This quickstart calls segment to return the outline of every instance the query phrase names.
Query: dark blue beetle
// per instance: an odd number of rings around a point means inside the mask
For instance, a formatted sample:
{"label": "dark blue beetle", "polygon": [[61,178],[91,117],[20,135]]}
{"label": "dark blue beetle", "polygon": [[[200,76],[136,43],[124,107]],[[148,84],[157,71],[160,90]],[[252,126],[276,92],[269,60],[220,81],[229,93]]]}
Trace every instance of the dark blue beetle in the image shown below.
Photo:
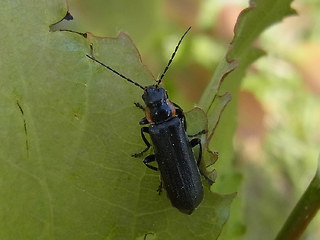
{"label": "dark blue beetle", "polygon": [[[172,205],[184,213],[191,214],[203,199],[203,189],[198,166],[200,162],[202,151],[200,139],[194,137],[190,142],[186,132],[186,120],[182,109],[176,104],[171,102],[165,89],[159,86],[175,55],[182,40],[191,27],[182,36],[163,73],[155,85],[144,87],[121,74],[115,70],[99,61],[92,56],[86,56],[98,63],[130,82],[144,90],[142,97],[146,107],[136,103],[134,104],[145,111],[145,117],[140,121],[140,125],[144,125],[149,124],[149,127],[141,127],[141,136],[147,147],[141,152],[131,156],[138,157],[143,155],[151,146],[144,133],[149,134],[151,138],[154,154],[147,156],[143,161],[146,166],[154,170],[160,170],[162,181],[159,190],[160,193],[163,184]],[[200,147],[197,162],[195,159],[192,148],[197,145]],[[158,168],[149,164],[155,161],[158,163]]]}

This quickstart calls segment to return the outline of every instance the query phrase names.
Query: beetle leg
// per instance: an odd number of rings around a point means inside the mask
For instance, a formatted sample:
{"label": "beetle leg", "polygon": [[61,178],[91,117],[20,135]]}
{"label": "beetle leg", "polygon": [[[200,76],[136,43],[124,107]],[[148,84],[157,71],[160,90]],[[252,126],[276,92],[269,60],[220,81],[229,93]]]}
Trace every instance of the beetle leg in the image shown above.
{"label": "beetle leg", "polygon": [[202,135],[203,134],[207,133],[207,131],[205,130],[203,130],[195,134],[191,135],[186,135],[190,138]]}
{"label": "beetle leg", "polygon": [[149,168],[153,170],[158,171],[158,168],[151,165],[149,163],[153,162],[157,159],[155,159],[155,155],[151,154],[153,155],[148,155],[143,161],[144,164]]}
{"label": "beetle leg", "polygon": [[[149,168],[155,171],[158,171],[158,168],[151,165],[149,163],[156,161],[155,155],[153,154],[148,156],[143,160],[143,163]],[[162,191],[163,187],[162,179],[161,181],[160,179],[160,184],[157,190],[158,194],[160,195]]]}
{"label": "beetle leg", "polygon": [[192,148],[198,145],[199,145],[199,153],[197,161],[197,166],[199,167],[201,160],[202,153],[202,149],[201,140],[198,138],[194,138],[196,139],[192,139],[190,142]]}
{"label": "beetle leg", "polygon": [[[140,125],[144,125],[149,123],[147,119],[145,118],[147,117],[145,117],[141,119],[139,123]],[[134,105],[138,108],[144,111],[145,113],[145,108],[139,103],[138,102],[134,102]]]}
{"label": "beetle leg", "polygon": [[176,111],[176,112],[178,116],[181,120],[183,123],[185,131],[187,130],[187,126],[186,119],[184,113],[182,109],[177,108]]}
{"label": "beetle leg", "polygon": [[161,179],[160,182],[160,184],[157,190],[158,194],[160,195],[162,191],[163,187],[163,183]]}
{"label": "beetle leg", "polygon": [[154,233],[146,233],[144,236],[143,240],[147,240],[147,236],[150,235],[154,235]]}
{"label": "beetle leg", "polygon": [[199,145],[199,153],[197,161],[197,165],[199,169],[200,174],[208,181],[211,186],[214,182],[213,180],[208,177],[205,173],[203,173],[199,167],[200,165],[202,153],[202,149],[201,140],[198,138],[194,139],[193,138],[190,142],[192,148],[196,146],[197,145]]}
{"label": "beetle leg", "polygon": [[145,117],[141,119],[139,123],[139,125],[145,125],[149,123],[147,119],[145,118],[147,117]]}
{"label": "beetle leg", "polygon": [[138,108],[139,108],[144,111],[145,111],[145,109],[140,103],[136,102],[133,104]]}
{"label": "beetle leg", "polygon": [[177,104],[173,102],[172,103],[176,108],[176,113],[177,115],[181,120],[183,122],[185,131],[187,130],[187,125],[186,120],[183,109]]}
{"label": "beetle leg", "polygon": [[141,136],[143,140],[147,147],[142,151],[140,153],[132,154],[132,157],[139,157],[143,155],[143,153],[145,153],[151,146],[151,145],[146,138],[144,134],[144,132],[147,133],[149,133],[149,128],[147,127],[142,127],[141,130]]}
{"label": "beetle leg", "polygon": [[209,184],[212,185],[215,181],[210,178],[204,173],[199,169],[200,174],[204,177]]}

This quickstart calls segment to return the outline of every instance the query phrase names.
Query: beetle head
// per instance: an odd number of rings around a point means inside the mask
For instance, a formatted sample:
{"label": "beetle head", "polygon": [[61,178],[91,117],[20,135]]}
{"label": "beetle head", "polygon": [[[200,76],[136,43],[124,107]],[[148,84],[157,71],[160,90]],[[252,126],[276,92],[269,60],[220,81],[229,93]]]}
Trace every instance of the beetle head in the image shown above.
{"label": "beetle head", "polygon": [[146,108],[146,117],[149,123],[158,123],[163,122],[169,119],[173,116],[175,116],[175,108],[168,98],[167,92],[166,92],[164,88],[160,88],[155,85],[153,85],[146,88],[145,87],[144,93],[142,97],[147,107]]}
{"label": "beetle head", "polygon": [[146,88],[142,97],[146,105],[149,106],[160,104],[168,99],[168,97],[167,93],[164,88],[159,88],[155,86],[150,86]]}

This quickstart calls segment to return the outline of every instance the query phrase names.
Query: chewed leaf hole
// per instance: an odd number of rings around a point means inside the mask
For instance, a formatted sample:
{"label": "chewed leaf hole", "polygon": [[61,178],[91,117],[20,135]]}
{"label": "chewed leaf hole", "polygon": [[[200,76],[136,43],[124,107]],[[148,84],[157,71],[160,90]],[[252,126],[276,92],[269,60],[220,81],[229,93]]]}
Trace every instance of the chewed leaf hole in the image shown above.
{"label": "chewed leaf hole", "polygon": [[86,38],[87,37],[87,33],[82,33],[75,30],[74,31],[75,27],[74,21],[73,23],[74,18],[69,11],[67,11],[65,16],[60,20],[57,22],[50,25],[49,26],[49,31],[52,32],[61,31],[65,31],[75,33],[80,35]]}

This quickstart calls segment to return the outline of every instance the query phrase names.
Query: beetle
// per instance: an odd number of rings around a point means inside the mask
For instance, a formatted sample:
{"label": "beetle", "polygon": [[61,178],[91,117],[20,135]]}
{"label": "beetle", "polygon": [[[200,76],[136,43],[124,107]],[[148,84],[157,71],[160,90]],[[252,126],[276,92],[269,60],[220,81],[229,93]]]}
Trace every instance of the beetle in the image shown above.
{"label": "beetle", "polygon": [[[143,163],[149,168],[153,170],[160,170],[161,179],[161,183],[158,190],[160,194],[163,184],[172,205],[183,213],[190,214],[196,209],[203,199],[203,188],[200,174],[199,165],[201,160],[202,148],[200,139],[195,137],[206,132],[202,131],[197,134],[189,136],[186,134],[187,125],[184,113],[180,106],[170,101],[166,90],[160,86],[161,82],[171,63],[183,39],[191,28],[190,26],[180,39],[169,61],[162,74],[155,84],[150,86],[143,86],[127,77],[96,59],[92,54],[86,56],[96,62],[143,90],[142,98],[146,106],[144,107],[138,103],[134,104],[145,112],[145,117],[138,123],[141,125],[149,125],[141,128],[141,135],[142,139],[146,145],[145,149],[139,153],[131,155],[134,157],[141,157],[153,145],[154,153],[144,158]],[[192,150],[197,144],[199,147],[199,154],[196,160]],[[147,139],[145,134],[149,134],[151,139],[152,145]],[[155,160],[159,167],[151,165]],[[188,140],[190,136],[193,140]]]}

